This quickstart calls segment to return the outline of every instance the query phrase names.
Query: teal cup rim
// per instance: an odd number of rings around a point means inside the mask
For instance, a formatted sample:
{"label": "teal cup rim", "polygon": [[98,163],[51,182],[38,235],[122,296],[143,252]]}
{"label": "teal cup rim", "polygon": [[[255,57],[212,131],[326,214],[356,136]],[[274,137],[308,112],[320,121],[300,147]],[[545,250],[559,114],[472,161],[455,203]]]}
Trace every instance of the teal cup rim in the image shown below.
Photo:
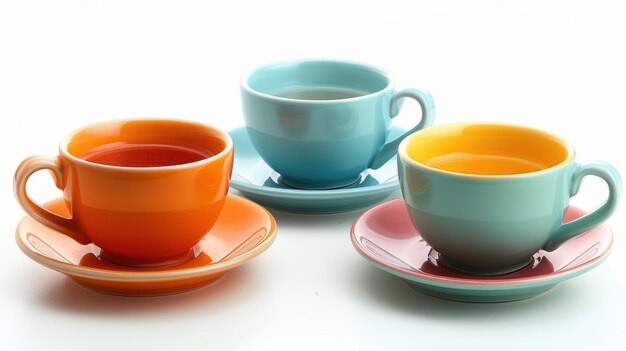
{"label": "teal cup rim", "polygon": [[[278,61],[262,65],[251,69],[244,73],[240,81],[240,85],[246,92],[261,98],[283,102],[296,103],[317,104],[321,105],[343,103],[347,103],[371,98],[382,94],[394,88],[395,84],[395,79],[391,73],[381,67],[357,61],[340,59],[320,58],[312,58],[308,59],[295,59]],[[333,63],[357,66],[368,70],[375,73],[384,78],[387,82],[384,88],[359,96],[349,98],[326,100],[315,100],[291,98],[283,97],[262,92],[251,87],[249,83],[250,79],[257,73],[265,69],[292,66],[301,63]]]}
{"label": "teal cup rim", "polygon": [[[398,152],[399,160],[406,164],[423,169],[430,172],[453,177],[492,180],[506,180],[518,178],[524,178],[544,175],[575,161],[576,153],[573,144],[561,137],[550,132],[540,129],[519,124],[498,122],[479,121],[477,122],[462,122],[446,124],[434,126],[420,130],[408,136],[402,141],[398,147]],[[456,172],[445,170],[427,165],[416,160],[408,155],[407,149],[414,138],[426,133],[433,133],[440,129],[455,127],[464,127],[467,126],[494,126],[511,127],[540,134],[546,137],[557,141],[567,149],[567,155],[562,161],[555,165],[537,171],[521,173],[496,175],[467,173]]]}

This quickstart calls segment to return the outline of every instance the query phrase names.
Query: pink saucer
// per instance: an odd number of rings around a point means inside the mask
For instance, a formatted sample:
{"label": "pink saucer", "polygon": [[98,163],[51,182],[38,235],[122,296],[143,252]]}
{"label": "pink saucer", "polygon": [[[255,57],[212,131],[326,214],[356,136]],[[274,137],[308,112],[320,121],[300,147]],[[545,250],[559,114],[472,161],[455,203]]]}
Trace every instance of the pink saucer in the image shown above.
{"label": "pink saucer", "polygon": [[[353,224],[351,235],[353,246],[368,260],[385,271],[405,279],[421,291],[434,296],[455,300],[475,302],[495,302],[519,300],[539,295],[561,282],[581,274],[597,266],[608,256],[613,240],[613,232],[607,224],[603,224],[567,242],[552,252],[540,251],[534,255],[534,261],[524,268],[512,273],[496,276],[474,276],[455,271],[441,264],[438,259],[439,255],[423,240],[413,225],[403,200],[397,199],[379,205],[367,211]],[[570,205],[565,215],[565,222],[581,217],[586,212]]]}

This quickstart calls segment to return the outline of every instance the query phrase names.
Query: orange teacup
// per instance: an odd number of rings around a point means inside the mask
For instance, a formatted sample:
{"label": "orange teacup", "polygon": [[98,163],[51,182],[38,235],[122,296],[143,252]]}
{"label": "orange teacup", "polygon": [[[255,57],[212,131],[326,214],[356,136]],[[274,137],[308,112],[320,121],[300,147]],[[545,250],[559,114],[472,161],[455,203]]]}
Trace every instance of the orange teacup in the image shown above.
{"label": "orange teacup", "polygon": [[[93,243],[102,249],[103,256],[119,264],[135,266],[147,266],[169,264],[187,256],[194,245],[201,240],[217,220],[228,192],[233,160],[233,145],[229,135],[219,130],[199,123],[165,119],[132,119],[99,123],[79,129],[62,140],[59,147],[60,155],[56,157],[38,156],[29,157],[20,164],[15,174],[14,189],[18,201],[28,215],[47,226],[59,230],[82,244]],[[63,191],[65,200],[72,213],[71,217],[63,217],[38,205],[26,194],[26,183],[30,175],[41,169],[49,169],[55,178],[56,186]]]}

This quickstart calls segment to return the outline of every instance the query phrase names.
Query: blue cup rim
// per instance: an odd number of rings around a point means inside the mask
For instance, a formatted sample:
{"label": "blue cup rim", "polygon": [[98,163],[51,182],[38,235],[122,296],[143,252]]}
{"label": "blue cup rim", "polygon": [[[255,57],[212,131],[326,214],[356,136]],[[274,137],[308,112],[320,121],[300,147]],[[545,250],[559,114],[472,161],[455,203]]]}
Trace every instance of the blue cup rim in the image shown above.
{"label": "blue cup rim", "polygon": [[[320,58],[311,58],[307,59],[295,59],[278,61],[258,66],[245,72],[240,80],[242,89],[248,93],[258,97],[281,102],[297,103],[316,104],[322,105],[349,102],[368,99],[378,96],[392,89],[395,85],[395,78],[386,70],[377,66],[357,61],[340,59]],[[387,79],[387,84],[384,88],[368,94],[350,98],[330,100],[313,100],[290,98],[282,97],[261,92],[251,87],[248,83],[251,77],[258,71],[275,66],[282,66],[293,65],[301,63],[311,63],[313,62],[346,64],[364,68],[373,71]]]}

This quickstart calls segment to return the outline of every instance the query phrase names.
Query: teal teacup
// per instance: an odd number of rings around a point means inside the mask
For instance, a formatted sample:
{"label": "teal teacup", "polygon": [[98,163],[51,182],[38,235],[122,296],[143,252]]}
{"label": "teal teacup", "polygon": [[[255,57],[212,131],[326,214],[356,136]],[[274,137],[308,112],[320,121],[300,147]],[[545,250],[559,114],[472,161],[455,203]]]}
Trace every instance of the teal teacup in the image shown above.
{"label": "teal teacup", "polygon": [[[617,206],[621,188],[620,178],[615,168],[605,163],[576,164],[574,147],[562,139],[547,132],[521,126],[485,123],[464,123],[439,126],[420,131],[406,138],[400,145],[398,151],[398,165],[402,193],[414,225],[426,242],[442,256],[443,262],[460,271],[475,274],[503,274],[522,268],[530,262],[532,255],[541,249],[551,251],[566,241],[598,225],[607,219]],[[587,175],[599,176],[608,184],[609,193],[608,200],[596,210],[579,219],[563,224],[563,217],[571,196],[577,193],[582,180]]]}
{"label": "teal teacup", "polygon": [[[377,169],[395,156],[399,143],[409,134],[432,125],[434,117],[434,104],[431,95],[423,91],[415,89],[396,90],[391,76],[383,70],[369,65],[347,61],[329,60],[300,60],[271,64],[256,69],[245,76],[241,84],[242,103],[248,134],[259,154],[268,165],[281,175],[281,181],[291,187],[306,189],[327,189],[347,186],[359,180],[360,174],[368,168]],[[423,116],[416,126],[394,140],[386,141],[391,125],[391,119],[396,116],[405,97],[415,99],[421,106]]]}

